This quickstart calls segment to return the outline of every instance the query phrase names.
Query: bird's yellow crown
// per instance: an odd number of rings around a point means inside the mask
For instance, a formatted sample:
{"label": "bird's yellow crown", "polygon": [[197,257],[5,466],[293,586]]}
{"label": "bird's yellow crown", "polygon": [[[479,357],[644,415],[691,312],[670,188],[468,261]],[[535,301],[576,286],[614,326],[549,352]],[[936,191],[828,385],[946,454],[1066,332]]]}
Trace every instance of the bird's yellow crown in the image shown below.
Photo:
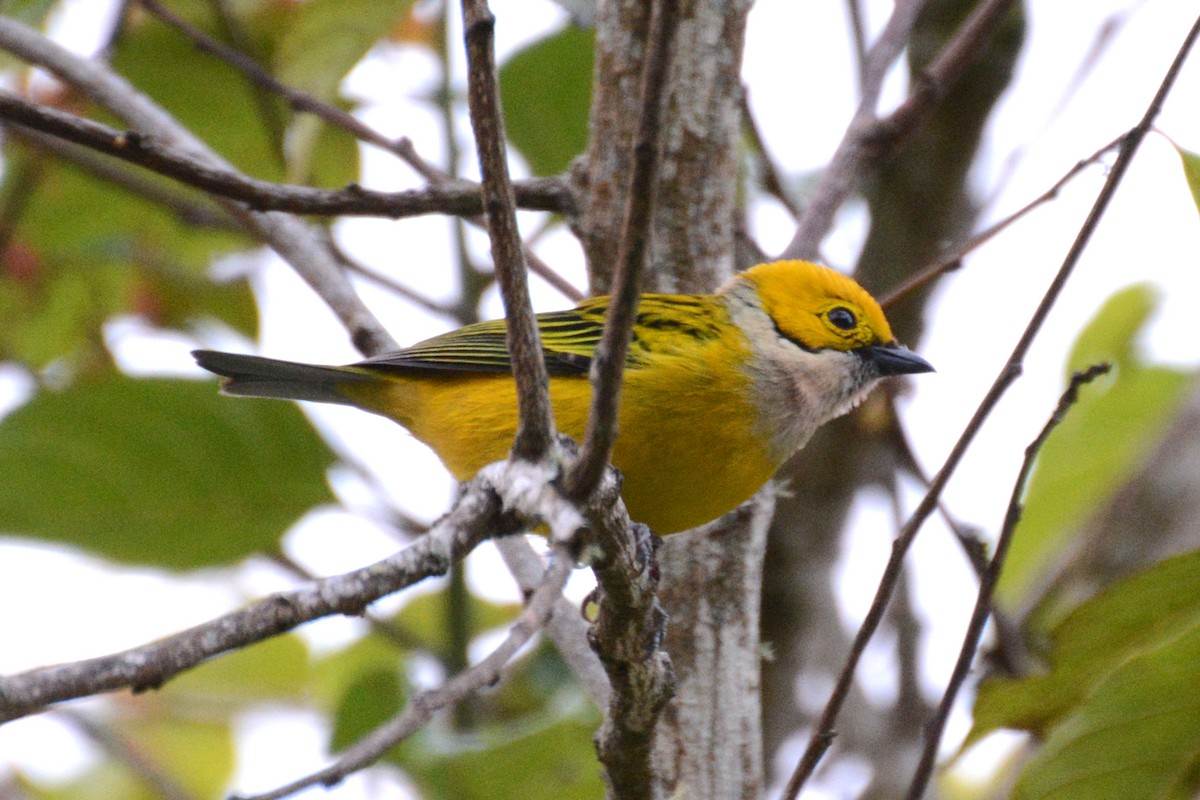
{"label": "bird's yellow crown", "polygon": [[831,349],[845,351],[861,347],[891,343],[894,336],[881,308],[871,295],[850,278],[830,268],[805,261],[779,261],[757,265],[746,271],[741,277],[755,286],[764,311],[771,317],[782,335],[809,350]]}

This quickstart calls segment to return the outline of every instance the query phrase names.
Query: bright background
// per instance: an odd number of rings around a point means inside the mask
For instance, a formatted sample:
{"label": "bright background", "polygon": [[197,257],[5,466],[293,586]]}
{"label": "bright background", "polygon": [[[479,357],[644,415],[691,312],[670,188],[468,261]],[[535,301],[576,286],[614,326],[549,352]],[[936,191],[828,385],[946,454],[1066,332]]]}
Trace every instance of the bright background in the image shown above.
{"label": "bright background", "polygon": [[[995,535],[1025,446],[1040,429],[1062,388],[1064,360],[1076,333],[1114,290],[1140,280],[1154,283],[1164,299],[1143,343],[1155,359],[1188,366],[1200,361],[1200,341],[1194,334],[1200,223],[1173,145],[1200,151],[1200,60],[1191,59],[1151,134],[1027,361],[1026,370],[984,429],[945,493],[946,502],[959,518]],[[1179,0],[1100,1],[1088,3],[1030,3],[1027,41],[1014,83],[992,119],[975,175],[985,226],[1033,200],[1075,163],[1138,122],[1200,5]],[[0,674],[120,650],[202,621],[284,585],[274,566],[254,562],[230,576],[178,576],[99,563],[60,549],[8,539],[0,544]],[[973,254],[937,291],[924,341],[910,343],[939,368],[936,375],[918,377],[902,403],[903,421],[928,473],[937,469],[1015,343],[1075,235],[1105,175],[1102,167],[1091,167],[1052,201]],[[751,13],[743,72],[760,128],[785,173],[799,180],[825,165],[855,108],[856,89],[843,4],[760,0]],[[130,320],[111,325],[109,343],[131,373],[200,375],[186,352],[197,345],[337,364],[357,358],[341,326],[284,264],[266,255],[215,265],[218,271],[252,270],[265,309],[261,342],[243,341],[216,330],[201,343],[159,335]],[[392,424],[342,407],[306,409],[342,451],[369,465],[395,498],[419,518],[433,519],[448,507],[454,486],[433,455]],[[411,48],[379,47],[347,79],[343,92],[361,104],[357,114],[386,135],[411,137],[424,157],[441,161],[439,122],[421,96],[432,89],[438,67],[428,55]],[[975,585],[946,533],[934,521],[917,541],[917,602],[928,618],[924,678],[936,697],[953,663]],[[412,288],[436,299],[456,296],[447,221],[431,218],[405,221],[346,219],[336,228],[342,244],[369,263],[395,265]],[[320,720],[292,710],[266,709],[245,716],[237,788],[264,789],[322,761]],[[325,571],[350,570],[390,553],[393,541],[362,515],[322,508],[297,523],[286,545],[297,560]],[[47,714],[0,727],[0,760],[39,775],[70,776],[97,758],[92,744]],[[889,549],[890,516],[867,499],[857,515],[836,604],[848,627],[863,616]],[[548,0],[495,0],[499,58],[562,24],[565,13]],[[363,294],[397,339],[406,344],[442,331],[446,323],[364,284]],[[53,28],[56,37],[85,52],[103,38],[111,6],[94,0],[66,2]],[[865,227],[863,212],[851,206],[823,247],[834,266],[852,265]],[[364,185],[385,190],[421,185],[399,161],[365,148]],[[515,599],[512,581],[489,549],[469,559],[472,586],[492,597]],[[754,212],[755,234],[768,252],[781,250],[792,234],[791,221],[779,207],[764,201]],[[569,236],[556,232],[538,248],[545,259],[578,285],[583,285],[582,255]],[[304,634],[320,648],[360,635],[360,622],[334,618],[305,627]],[[356,476],[338,471],[334,486],[350,509],[369,512],[370,494]],[[50,573],[96,600],[84,606],[40,588]],[[7,378],[0,381],[0,409],[18,405],[26,388]],[[535,278],[534,295],[539,310],[570,304]],[[866,2],[871,31],[881,28],[892,3]],[[368,789],[356,778],[330,795],[365,798]],[[885,107],[903,95],[903,75],[897,70],[885,93]],[[853,794],[853,780],[813,796]],[[582,573],[571,584],[576,597],[588,588]],[[962,736],[967,722],[959,715],[949,737]],[[489,317],[501,313],[494,295],[484,309]],[[473,246],[485,254],[486,240],[473,234]],[[1112,39],[1101,40],[1099,31],[1114,23]]]}

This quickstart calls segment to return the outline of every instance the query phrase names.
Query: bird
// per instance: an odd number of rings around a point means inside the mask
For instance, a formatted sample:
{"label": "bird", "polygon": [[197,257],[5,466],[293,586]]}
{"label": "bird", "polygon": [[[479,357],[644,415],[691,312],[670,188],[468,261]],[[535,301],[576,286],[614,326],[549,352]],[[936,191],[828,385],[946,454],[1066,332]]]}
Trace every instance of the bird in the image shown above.
{"label": "bird", "polygon": [[[878,302],[853,279],[831,268],[799,259],[762,263],[732,277],[713,294],[643,294],[640,299],[626,359],[616,441],[610,460],[622,473],[622,495],[630,516],[663,536],[696,527],[735,509],[757,492],[821,425],[852,410],[884,378],[934,371],[931,363],[897,342]],[[350,405],[392,419],[433,450],[457,480],[468,480],[484,465],[507,457],[517,426],[516,388],[502,319],[471,324],[399,350],[343,366],[323,366],[208,350],[192,353],[200,366],[223,377],[223,394],[299,400]],[[599,342],[610,298],[598,295],[573,308],[536,315],[549,381],[551,403],[558,431],[582,441],[592,398],[589,369]]]}

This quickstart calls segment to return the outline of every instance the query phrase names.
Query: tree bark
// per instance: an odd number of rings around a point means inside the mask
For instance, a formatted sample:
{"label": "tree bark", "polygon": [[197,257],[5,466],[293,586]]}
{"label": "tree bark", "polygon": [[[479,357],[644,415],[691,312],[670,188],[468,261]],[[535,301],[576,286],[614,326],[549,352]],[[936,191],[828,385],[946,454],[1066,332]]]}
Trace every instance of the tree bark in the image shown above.
{"label": "tree bark", "polygon": [[[656,796],[685,796],[697,798],[758,797],[762,791],[761,717],[759,703],[758,596],[766,529],[774,501],[769,491],[750,504],[701,530],[672,536],[660,553],[663,604],[669,614],[667,648],[676,669],[677,690],[658,725],[655,743]],[[710,292],[731,273],[733,263],[741,59],[749,0],[683,0],[678,7],[678,24],[662,111],[659,172],[643,284],[645,291]],[[607,292],[612,278],[632,159],[631,145],[637,121],[638,89],[651,5],[643,0],[605,0],[597,8],[595,81],[589,149],[572,174],[582,200],[582,211],[573,223],[585,249],[593,293]],[[697,470],[720,466],[697,464]]]}

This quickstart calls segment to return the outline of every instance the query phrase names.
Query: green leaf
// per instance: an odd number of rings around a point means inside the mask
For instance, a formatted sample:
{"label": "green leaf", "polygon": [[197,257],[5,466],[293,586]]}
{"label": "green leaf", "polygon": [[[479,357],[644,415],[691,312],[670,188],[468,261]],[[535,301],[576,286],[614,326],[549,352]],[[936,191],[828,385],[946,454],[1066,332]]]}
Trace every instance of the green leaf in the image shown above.
{"label": "green leaf", "polygon": [[[430,648],[435,650],[446,640],[445,631],[447,626],[446,613],[446,596],[444,592],[419,595],[409,601],[395,617],[395,622]],[[468,607],[472,626],[478,632],[513,623],[521,608],[520,604],[494,604],[471,594]]]}
{"label": "green leaf", "polygon": [[1185,177],[1194,202],[1200,212],[1200,156],[1192,152],[1176,147],[1181,159]]}
{"label": "green leaf", "polygon": [[605,795],[592,739],[600,720],[594,710],[581,702],[527,720],[525,725],[506,724],[463,735],[454,735],[428,730],[402,745],[399,757],[392,757],[414,779],[427,800],[489,800],[500,797],[527,800],[590,800]]}
{"label": "green leaf", "polygon": [[64,784],[43,786],[17,773],[15,782],[20,790],[14,797],[34,800],[162,800],[162,795],[141,776],[114,760],[104,760],[81,776]]}
{"label": "green leaf", "polygon": [[1050,732],[1048,739],[1020,775],[1012,796],[1018,800],[1185,800],[1195,797],[1200,779],[1200,691],[1200,615],[1195,615],[1177,638],[1167,639],[1127,660],[1100,682],[1078,711]]}
{"label": "green leaf", "polygon": [[[257,91],[245,76],[218,58],[200,52],[181,34],[149,16],[134,16],[123,29],[112,57],[112,67],[169,112],[184,126],[210,147],[245,173],[268,180],[283,179],[279,122],[286,119],[287,110],[282,100],[274,95]],[[223,37],[214,30],[212,14],[200,12],[192,21],[219,40]]]}
{"label": "green leaf", "polygon": [[404,700],[405,692],[401,684],[397,669],[393,667],[373,669],[364,672],[349,686],[334,715],[331,748],[335,751],[343,750],[361,739],[401,710]]}
{"label": "green leaf", "polygon": [[336,98],[342,80],[379,40],[399,25],[411,9],[414,0],[311,0],[298,5],[281,34],[275,58],[277,78],[286,84],[324,100]]}
{"label": "green leaf", "polygon": [[501,68],[499,78],[506,127],[509,138],[537,175],[552,175],[565,171],[572,160],[583,152],[587,144],[594,57],[594,34],[592,30],[569,26],[561,31],[530,45],[512,56]]}
{"label": "green leaf", "polygon": [[[312,0],[291,7],[280,37],[275,55],[276,75],[282,83],[328,102],[335,102],[342,80],[380,39],[398,27],[411,10],[414,0]],[[310,114],[297,114],[290,125],[287,137],[289,181],[307,181],[326,186],[341,185],[357,179],[357,147],[355,139],[343,130],[331,126]]]}
{"label": "green leaf", "polygon": [[260,702],[267,700],[294,700],[307,697],[310,689],[311,675],[308,649],[298,636],[286,634],[223,654],[187,671],[167,684],[161,694],[173,702],[193,702],[207,698],[219,698],[222,704]]}
{"label": "green leaf", "polygon": [[1025,511],[1016,531],[996,593],[997,604],[1009,608],[1024,607],[1045,571],[1087,521],[1140,468],[1181,408],[1194,376],[1181,371],[1147,364],[1135,346],[1136,338],[1158,302],[1149,286],[1139,285],[1120,291],[1110,298],[1080,335],[1068,363],[1076,371],[1103,360],[1114,364],[1114,374],[1082,388],[1079,401],[1049,438],[1039,456],[1024,499]]}
{"label": "green leaf", "polygon": [[974,710],[974,726],[968,738],[968,744],[999,728],[1020,729],[1042,734],[1080,711],[1107,676],[1124,663],[1190,632],[1200,622],[1200,552],[1192,552],[1163,562],[1111,586],[1078,607],[1052,630],[1048,673],[1018,679],[992,677],[981,684]]}
{"label": "green leaf", "polygon": [[232,776],[235,759],[232,730],[227,722],[172,716],[153,719],[137,718],[123,721],[114,726],[120,734],[131,742],[134,748],[192,797],[221,797]]}
{"label": "green leaf", "polygon": [[[6,171],[4,189],[7,202],[17,202],[12,194],[30,192],[26,209],[15,221],[14,236],[0,268],[0,358],[17,360],[37,370],[57,359],[97,353],[101,342],[100,327],[115,314],[138,314],[154,325],[182,327],[204,317],[215,317],[244,332],[253,333],[257,327],[257,316],[246,280],[217,287],[206,276],[213,257],[246,245],[247,238],[226,231],[202,230],[190,226],[169,210],[63,163],[43,161],[18,149],[6,151],[11,169]],[[165,182],[145,176],[146,184],[160,187]]]}
{"label": "green leaf", "polygon": [[281,534],[306,510],[332,499],[324,474],[333,457],[293,405],[221,398],[214,383],[172,380],[137,380],[116,376],[58,393],[43,392],[0,423],[0,529],[71,544],[111,559],[185,570],[233,562],[253,553],[274,548]]}

